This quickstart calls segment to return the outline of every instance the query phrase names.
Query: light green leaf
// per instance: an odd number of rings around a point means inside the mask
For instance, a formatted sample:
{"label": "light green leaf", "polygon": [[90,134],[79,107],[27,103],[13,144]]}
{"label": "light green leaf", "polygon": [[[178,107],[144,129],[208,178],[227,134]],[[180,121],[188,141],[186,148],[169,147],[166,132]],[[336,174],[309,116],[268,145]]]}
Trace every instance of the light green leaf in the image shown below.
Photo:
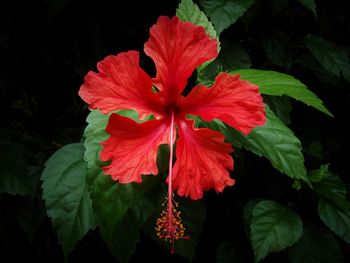
{"label": "light green leaf", "polygon": [[324,106],[322,101],[302,83],[298,80],[291,76],[286,74],[272,71],[249,69],[244,70],[239,70],[233,71],[230,73],[240,74],[241,78],[249,81],[259,86],[259,89],[262,94],[277,96],[285,95],[291,97],[317,109],[322,112],[330,116],[333,116],[325,106]]}
{"label": "light green leaf", "polygon": [[94,228],[94,219],[90,196],[86,182],[86,164],[83,159],[84,155],[84,148],[81,143],[67,145],[55,152],[46,163],[41,178],[43,182],[43,197],[44,198],[48,216],[52,219],[53,226],[57,233],[59,242],[62,246],[66,258],[69,253],[74,247],[77,241],[79,241],[90,229]]}
{"label": "light green leaf", "polygon": [[337,239],[331,233],[320,228],[315,226],[311,226],[309,227],[305,227],[302,236],[297,243],[292,246],[289,250],[289,258],[291,263],[342,263],[343,261],[341,250],[338,243]]}
{"label": "light green leaf", "polygon": [[224,133],[230,142],[237,147],[243,147],[252,152],[260,156],[267,158],[276,169],[294,179],[301,179],[308,183],[307,173],[304,164],[304,158],[302,152],[302,147],[299,140],[288,127],[284,125],[282,121],[266,106],[265,108],[267,120],[264,126],[256,127],[250,134],[246,136],[217,120],[212,121],[208,126]]}
{"label": "light green leaf", "polygon": [[332,43],[328,41],[321,37],[312,35],[308,35],[305,39],[306,45],[310,51],[324,68],[340,77],[341,73],[347,75],[350,69],[350,65],[348,56],[348,52],[346,50],[336,46]]}
{"label": "light green leaf", "polygon": [[315,0],[296,0],[305,7],[310,10],[314,13],[315,17],[317,17],[316,9],[316,5]]}
{"label": "light green leaf", "polygon": [[270,252],[274,252],[282,250],[294,244],[301,237],[303,229],[302,222],[299,216],[289,209],[284,207],[273,201],[263,201],[258,203],[253,210],[251,229],[251,240],[256,262],[257,262],[266,257]]}
{"label": "light green leaf", "polygon": [[203,26],[208,34],[213,38],[218,38],[217,34],[212,24],[208,19],[206,15],[202,12],[196,4],[191,1],[193,0],[182,0],[179,5],[179,6],[176,11],[176,16],[183,21],[188,21],[193,23],[199,26]]}
{"label": "light green leaf", "polygon": [[326,176],[320,181],[314,184],[314,191],[319,195],[319,199],[318,208],[319,215],[323,222],[335,233],[345,241],[350,244],[350,202],[346,198],[346,189],[340,178],[330,173]]}
{"label": "light green leaf", "polygon": [[[220,43],[219,38],[212,24],[208,19],[206,15],[202,12],[196,4],[191,1],[193,0],[182,0],[179,5],[179,6],[176,11],[176,16],[183,21],[188,21],[194,23],[194,24],[199,26],[203,26],[209,36],[213,38],[216,38],[219,52],[220,50]],[[212,60],[204,63],[197,67],[197,71],[200,72],[206,68],[212,61]]]}
{"label": "light green leaf", "polygon": [[205,12],[209,17],[213,23],[217,33],[220,35],[222,31],[230,26],[230,25],[235,23],[247,10],[255,1],[253,0],[200,0],[200,3],[203,8]]}

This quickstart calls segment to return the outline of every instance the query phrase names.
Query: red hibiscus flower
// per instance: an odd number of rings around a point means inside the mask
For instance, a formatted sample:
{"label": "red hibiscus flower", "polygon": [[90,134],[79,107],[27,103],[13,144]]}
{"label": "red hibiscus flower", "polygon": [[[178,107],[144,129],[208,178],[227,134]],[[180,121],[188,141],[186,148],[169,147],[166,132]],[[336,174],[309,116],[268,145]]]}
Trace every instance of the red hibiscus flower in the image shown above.
{"label": "red hibiscus flower", "polygon": [[[183,22],[176,18],[160,17],[156,24],[150,29],[150,38],[144,46],[145,53],[153,59],[157,70],[156,77],[152,78],[139,67],[139,52],[130,51],[107,57],[97,65],[98,73],[90,72],[86,75],[79,92],[80,97],[89,104],[90,109],[97,109],[106,114],[116,110],[132,109],[138,112],[140,120],[151,114],[156,118],[139,124],[132,119],[115,114],[111,114],[106,130],[111,136],[102,143],[103,148],[100,155],[101,160],[112,162],[104,168],[104,172],[121,183],[142,182],[141,175],[157,174],[156,158],[159,145],[170,144],[170,156],[168,181],[168,203],[157,223],[158,236],[169,240],[173,243],[175,239],[184,238],[184,229],[181,223],[179,212],[175,209],[177,205],[172,198],[174,189],[179,195],[197,199],[202,198],[204,191],[211,189],[221,192],[227,186],[232,186],[235,182],[229,175],[229,170],[233,170],[233,160],[230,154],[233,150],[230,144],[224,142],[224,134],[205,128],[195,128],[193,120],[188,119],[187,115],[196,115],[207,121],[218,119],[245,134],[251,132],[252,128],[265,123],[264,103],[256,85],[240,79],[239,75],[220,73],[210,88],[199,84],[185,98],[182,94],[188,79],[196,68],[203,63],[218,56],[217,39],[210,39],[203,27],[197,26],[189,22]],[[176,160],[173,167],[173,146],[177,137]],[[152,85],[158,90],[153,92]]]}

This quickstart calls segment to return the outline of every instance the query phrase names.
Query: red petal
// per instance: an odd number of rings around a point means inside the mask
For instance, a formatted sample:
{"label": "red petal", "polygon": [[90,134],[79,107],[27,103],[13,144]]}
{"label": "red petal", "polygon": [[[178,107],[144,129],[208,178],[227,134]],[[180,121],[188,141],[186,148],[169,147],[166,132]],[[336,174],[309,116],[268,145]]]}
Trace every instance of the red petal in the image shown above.
{"label": "red petal", "polygon": [[176,161],[173,172],[173,186],[180,196],[189,196],[195,200],[202,198],[204,191],[214,188],[217,192],[221,192],[227,186],[232,186],[235,181],[229,177],[228,169],[233,170],[233,160],[229,153],[233,151],[230,144],[224,142],[224,135],[219,132],[205,128],[199,129],[193,128],[193,121],[183,120],[177,121],[179,132],[179,137],[176,148]]}
{"label": "red petal", "polygon": [[164,16],[159,18],[157,22],[150,30],[150,38],[145,44],[144,50],[146,54],[152,58],[156,65],[157,73],[154,84],[163,94],[167,103],[171,103],[175,101],[176,97],[182,92],[187,83],[187,79],[189,78],[196,67],[203,63],[216,57],[218,53],[217,48],[217,43],[216,39],[211,39],[206,33],[204,28],[200,26],[196,26],[189,22],[182,22],[177,17],[169,18]]}
{"label": "red petal", "polygon": [[84,78],[85,82],[80,89],[79,94],[82,99],[89,104],[90,109],[99,109],[105,114],[114,110],[129,109],[133,109],[139,112],[141,118],[152,113],[157,115],[161,110],[159,95],[152,92],[152,80],[139,66],[139,53],[135,51],[130,51],[121,53],[116,56],[107,56],[103,61],[99,62],[97,66],[99,73],[90,71]]}
{"label": "red petal", "polygon": [[210,121],[216,118],[221,120],[238,130],[246,134],[250,133],[252,128],[264,124],[266,119],[265,114],[263,100],[259,92],[258,86],[252,84],[245,80],[241,80],[239,75],[233,75],[226,73],[221,73],[216,77],[215,82],[210,88],[200,85],[196,86],[186,98],[181,97],[178,103],[178,106],[184,113],[201,116],[203,120]]}
{"label": "red petal", "polygon": [[152,120],[140,124],[129,118],[121,116],[117,114],[111,114],[106,130],[110,134],[110,138],[100,144],[104,146],[101,152],[100,157],[102,161],[106,161],[111,160],[111,164],[103,168],[104,172],[111,175],[113,180],[117,180],[121,183],[138,182],[139,184],[142,180],[140,175],[145,174],[158,174],[158,171],[156,161],[158,146],[169,142],[168,136],[169,122],[163,119],[159,120]]}

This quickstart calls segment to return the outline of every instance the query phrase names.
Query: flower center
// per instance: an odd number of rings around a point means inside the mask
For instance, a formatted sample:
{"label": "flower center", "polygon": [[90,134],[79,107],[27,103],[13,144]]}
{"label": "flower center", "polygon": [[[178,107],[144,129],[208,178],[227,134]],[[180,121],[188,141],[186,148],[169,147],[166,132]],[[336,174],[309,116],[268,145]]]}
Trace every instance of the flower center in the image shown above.
{"label": "flower center", "polygon": [[171,253],[175,252],[174,248],[174,244],[175,240],[182,239],[189,239],[189,236],[184,236],[185,229],[181,221],[181,217],[180,216],[181,212],[177,210],[178,204],[173,198],[172,179],[172,170],[173,166],[172,163],[173,157],[174,135],[174,119],[175,111],[173,107],[170,111],[171,115],[170,136],[170,141],[169,145],[170,149],[169,170],[168,181],[168,193],[165,201],[163,204],[165,207],[161,213],[160,217],[157,220],[155,229],[159,238],[164,239],[171,243]]}

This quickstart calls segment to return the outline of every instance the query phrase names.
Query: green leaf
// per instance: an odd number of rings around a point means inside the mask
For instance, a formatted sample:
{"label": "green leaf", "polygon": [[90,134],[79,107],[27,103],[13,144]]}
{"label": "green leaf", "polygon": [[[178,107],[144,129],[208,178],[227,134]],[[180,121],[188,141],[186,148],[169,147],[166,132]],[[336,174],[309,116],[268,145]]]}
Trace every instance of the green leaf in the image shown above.
{"label": "green leaf", "polygon": [[77,241],[81,239],[90,229],[94,228],[94,219],[90,196],[87,188],[86,179],[86,165],[83,159],[84,155],[84,149],[83,145],[79,143],[67,145],[55,152],[46,163],[41,178],[43,182],[43,197],[44,198],[48,216],[52,219],[53,226],[57,233],[59,242],[62,245],[65,257],[67,257],[69,253],[74,247]]}
{"label": "green leaf", "polygon": [[285,95],[293,98],[313,107],[318,110],[330,116],[333,116],[325,106],[324,106],[322,101],[302,83],[298,80],[291,76],[286,74],[273,71],[249,69],[232,71],[235,74],[240,74],[242,79],[245,79],[259,86],[260,92],[267,95],[280,96]]}
{"label": "green leaf", "polygon": [[203,8],[205,12],[209,17],[213,23],[217,33],[220,35],[222,31],[230,26],[230,25],[235,23],[247,10],[255,1],[253,0],[200,0],[200,3]]}
{"label": "green leaf", "polygon": [[350,69],[350,65],[347,51],[336,46],[332,43],[328,41],[321,37],[312,35],[308,35],[305,39],[307,47],[310,51],[324,68],[338,76],[342,73],[348,74]]}
{"label": "green leaf", "polygon": [[302,236],[297,243],[292,246],[289,250],[289,258],[291,263],[342,263],[343,261],[341,250],[338,242],[336,238],[329,232],[321,228],[314,226],[304,228]]}
{"label": "green leaf", "polygon": [[251,240],[256,262],[257,262],[266,257],[270,252],[274,252],[282,250],[294,244],[301,237],[303,229],[301,219],[297,214],[290,210],[273,201],[263,201],[258,203],[253,210],[251,229]]}
{"label": "green leaf", "polygon": [[318,210],[320,217],[325,224],[334,232],[345,241],[350,244],[350,202],[346,198],[347,193],[344,185],[338,176],[337,176],[330,173],[320,181],[314,184],[314,191],[318,194],[319,198]]}
{"label": "green leaf", "polygon": [[35,190],[35,183],[33,183],[33,177],[28,173],[26,161],[24,157],[23,151],[20,145],[6,141],[0,141],[0,161],[1,159],[0,168],[0,193],[4,192],[9,194],[16,195],[14,194],[25,195],[32,194]]}
{"label": "green leaf", "polygon": [[315,17],[317,17],[316,9],[316,5],[315,0],[296,0],[305,7],[310,10],[314,13]]}
{"label": "green leaf", "polygon": [[[88,181],[90,188],[91,196],[98,226],[103,239],[107,244],[112,254],[120,261],[127,262],[130,256],[133,252],[139,239],[139,228],[140,219],[143,215],[139,212],[137,217],[129,210],[136,206],[142,199],[145,193],[151,190],[158,178],[152,176],[144,176],[142,184],[131,183],[129,184],[121,184],[112,180],[110,176],[104,174],[102,167],[106,164],[99,160],[101,147],[100,143],[108,138],[108,134],[104,131],[110,116],[104,115],[98,111],[91,111],[87,119],[88,125],[85,130],[84,134],[85,140],[85,158],[88,168]],[[134,112],[127,111],[123,111],[118,114],[133,118],[137,118]]]}
{"label": "green leaf", "polygon": [[308,183],[307,173],[304,164],[304,158],[302,152],[302,147],[299,140],[288,127],[284,125],[280,119],[266,106],[265,108],[267,120],[264,126],[256,127],[250,134],[246,136],[230,127],[218,120],[214,120],[209,124],[207,126],[220,131],[224,133],[229,141],[236,147],[243,147],[259,156],[267,158],[276,169],[294,179],[301,179]]}
{"label": "green leaf", "polygon": [[183,21],[189,21],[199,26],[203,26],[208,34],[213,38],[218,38],[217,34],[212,24],[208,19],[206,15],[202,12],[196,4],[191,1],[193,0],[182,0],[179,5],[179,6],[176,11],[176,16]]}

